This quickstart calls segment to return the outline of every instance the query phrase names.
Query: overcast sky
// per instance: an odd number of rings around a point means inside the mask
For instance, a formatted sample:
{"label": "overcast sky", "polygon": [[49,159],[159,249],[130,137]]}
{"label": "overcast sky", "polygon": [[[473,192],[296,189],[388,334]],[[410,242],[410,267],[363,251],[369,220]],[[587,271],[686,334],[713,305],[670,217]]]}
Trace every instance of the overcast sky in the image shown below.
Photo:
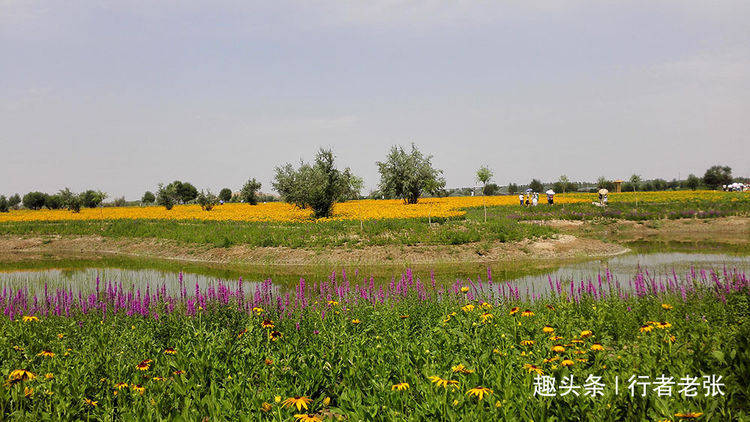
{"label": "overcast sky", "polygon": [[250,177],[258,178],[269,192],[274,166],[310,158],[320,146],[334,148],[340,167],[349,166],[364,179],[368,190],[379,182],[376,164],[392,145],[414,142],[445,171],[448,187],[474,185],[474,170],[483,163],[493,168],[497,184],[526,183],[533,177],[551,181],[566,173],[571,180],[594,180],[598,177],[625,178],[636,172],[645,178],[699,175],[716,162],[732,166],[735,175],[750,176],[750,11],[749,1],[475,1],[283,1],[52,1],[0,0],[0,193],[95,188],[133,200],[162,181],[189,180],[199,188],[238,188]]}

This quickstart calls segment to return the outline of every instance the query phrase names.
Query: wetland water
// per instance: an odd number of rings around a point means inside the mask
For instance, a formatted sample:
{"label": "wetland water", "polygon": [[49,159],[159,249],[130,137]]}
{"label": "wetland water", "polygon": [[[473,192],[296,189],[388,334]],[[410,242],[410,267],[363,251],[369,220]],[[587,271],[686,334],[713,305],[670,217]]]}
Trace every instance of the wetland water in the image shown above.
{"label": "wetland water", "polygon": [[[639,267],[648,270],[650,274],[660,276],[672,275],[673,271],[679,276],[683,276],[693,268],[719,271],[736,269],[745,273],[750,272],[750,255],[739,255],[670,252],[666,253],[632,253],[609,258],[566,264],[546,269],[530,266],[526,272],[523,268],[507,271],[502,268],[493,269],[494,281],[509,281],[516,284],[520,289],[539,294],[549,290],[549,278],[565,282],[592,279],[609,271],[613,280],[617,279],[625,285],[636,273]],[[16,270],[0,272],[0,289],[26,287],[31,291],[42,289],[46,283],[50,288],[65,287],[86,290],[95,288],[97,276],[101,283],[122,283],[124,287],[145,288],[166,285],[168,290],[178,291],[180,271],[176,269],[126,268],[90,266],[73,266],[69,268],[43,268]],[[183,281],[189,292],[197,283],[202,289],[220,280],[235,284],[242,276],[245,290],[250,291],[264,278],[251,274],[244,274],[240,271],[192,271],[188,269],[182,272]],[[436,269],[435,276],[439,282],[453,283],[457,276]],[[348,271],[348,277],[353,282],[361,280],[368,272]],[[279,283],[281,287],[294,285],[299,278],[287,278]],[[320,274],[305,278],[310,282],[319,281],[327,276]],[[391,276],[376,276],[375,282],[390,282]],[[486,274],[479,270],[472,280],[478,275],[486,281]],[[429,274],[418,271],[418,276],[428,280]]]}

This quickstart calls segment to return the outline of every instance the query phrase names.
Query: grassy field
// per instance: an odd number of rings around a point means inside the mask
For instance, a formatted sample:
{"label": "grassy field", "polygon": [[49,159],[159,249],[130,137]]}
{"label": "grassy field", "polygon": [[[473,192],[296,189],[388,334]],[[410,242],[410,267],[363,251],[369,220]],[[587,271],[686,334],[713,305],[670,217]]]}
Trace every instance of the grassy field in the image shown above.
{"label": "grassy field", "polygon": [[[23,218],[13,218],[14,212],[0,220],[0,235],[36,236],[53,235],[87,235],[117,238],[142,238],[169,239],[185,243],[224,247],[235,245],[247,245],[253,247],[327,248],[340,247],[360,248],[372,246],[401,245],[454,245],[481,242],[505,242],[537,237],[548,237],[556,232],[554,228],[518,223],[529,220],[566,219],[587,220],[610,219],[651,220],[667,218],[711,218],[730,215],[748,215],[750,211],[750,195],[719,192],[661,192],[640,194],[637,208],[633,193],[614,195],[608,208],[603,209],[581,201],[595,198],[589,194],[578,194],[569,198],[569,203],[550,207],[545,204],[534,207],[519,207],[511,197],[488,197],[486,202],[506,204],[487,207],[488,216],[486,223],[480,198],[468,198],[442,203],[441,208],[457,215],[440,217],[437,210],[428,200],[419,208],[386,201],[354,201],[336,206],[359,210],[364,215],[371,215],[362,207],[369,206],[381,211],[382,218],[356,219],[357,214],[341,214],[353,217],[319,221],[242,221],[218,219],[161,219],[135,218],[58,220],[32,217],[46,215],[46,211],[26,211]],[[397,214],[398,207],[404,207],[417,216],[434,211],[434,215],[405,218],[388,218]],[[66,211],[55,211],[56,215],[75,215]],[[456,209],[460,204],[471,208]],[[248,208],[245,204],[229,204]],[[95,215],[98,210],[88,210]],[[216,215],[204,212],[206,216]]]}
{"label": "grassy field", "polygon": [[[745,273],[696,272],[658,277],[642,272],[633,275],[630,294],[627,282],[604,279],[602,284],[552,279],[553,295],[527,299],[515,286],[491,283],[489,277],[446,287],[415,279],[409,273],[381,290],[366,279],[358,282],[340,275],[315,283],[302,281],[288,295],[267,284],[252,293],[238,290],[235,285],[216,285],[204,291],[188,286],[172,297],[163,290],[137,291],[93,281],[81,291],[51,290],[34,298],[22,290],[2,292],[0,304],[6,314],[0,321],[0,373],[6,380],[0,390],[0,419],[27,420],[321,420],[587,420],[742,420],[748,417],[750,283]],[[545,379],[556,387],[554,397],[544,397],[534,390]],[[562,388],[571,378],[578,395]],[[694,395],[677,384],[694,382]],[[592,392],[594,382],[602,384],[601,395]]]}

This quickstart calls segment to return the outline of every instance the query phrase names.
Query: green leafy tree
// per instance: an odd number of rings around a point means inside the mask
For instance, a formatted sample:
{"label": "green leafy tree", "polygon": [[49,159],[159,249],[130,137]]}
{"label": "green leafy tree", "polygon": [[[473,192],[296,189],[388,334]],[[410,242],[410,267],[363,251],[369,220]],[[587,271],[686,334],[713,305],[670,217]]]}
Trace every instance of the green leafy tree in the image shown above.
{"label": "green leafy tree", "polygon": [[232,197],[232,193],[231,189],[227,188],[224,188],[220,190],[218,197],[221,201],[225,202],[229,202],[230,201]]}
{"label": "green leafy tree", "polygon": [[14,209],[17,208],[22,201],[20,195],[17,193],[8,198],[9,207]]}
{"label": "green leafy tree", "polygon": [[0,195],[0,212],[5,213],[9,212],[10,208],[9,202],[7,198],[3,195]]}
{"label": "green leafy tree", "polygon": [[258,201],[258,192],[263,185],[254,178],[247,181],[243,186],[239,194],[241,201],[247,203],[251,205],[257,205]]}
{"label": "green leafy tree", "polygon": [[513,194],[518,193],[519,189],[517,184],[513,183],[509,183],[508,188],[508,192],[509,194]]}
{"label": "green leafy tree", "polygon": [[695,190],[700,186],[701,182],[701,178],[700,178],[693,174],[690,174],[687,178],[685,183],[688,188],[692,190]]}
{"label": "green leafy tree", "polygon": [[156,198],[154,194],[150,191],[146,191],[143,196],[141,200],[142,204],[151,204],[155,202]]}
{"label": "green leafy tree", "polygon": [[83,201],[81,200],[80,195],[73,195],[67,202],[67,208],[72,212],[76,213],[80,212],[80,210],[82,206]]}
{"label": "green leafy tree", "polygon": [[101,191],[88,190],[80,194],[80,198],[83,206],[90,208],[95,208],[98,206],[107,198],[107,194]]}
{"label": "green leafy tree", "polygon": [[476,175],[476,180],[481,183],[482,183],[483,187],[482,191],[483,193],[483,201],[484,219],[485,224],[487,220],[486,202],[485,204],[484,192],[487,186],[487,183],[492,179],[493,175],[492,171],[486,166],[482,166],[477,170]]}
{"label": "green leafy tree", "polygon": [[441,176],[443,170],[434,169],[431,162],[432,156],[425,156],[412,144],[410,153],[406,153],[400,145],[392,147],[385,161],[377,163],[381,177],[380,189],[385,195],[403,199],[405,203],[416,204],[421,196],[426,193],[436,195],[445,188],[445,181]]}
{"label": "green leafy tree", "polygon": [[24,196],[22,201],[25,208],[33,210],[38,210],[45,206],[46,198],[46,194],[38,191],[34,191],[28,193]]}
{"label": "green leafy tree", "polygon": [[63,199],[59,193],[57,194],[46,195],[45,201],[45,205],[48,209],[53,210],[59,209],[66,206]]}
{"label": "green leafy tree", "polygon": [[531,189],[535,192],[541,192],[544,190],[544,186],[538,179],[534,179],[530,182],[529,187]]}
{"label": "green leafy tree", "polygon": [[493,183],[489,183],[483,187],[483,194],[487,196],[493,196],[498,194],[500,190],[500,188],[497,184]]}
{"label": "green leafy tree", "polygon": [[218,198],[214,194],[210,192],[210,189],[205,191],[201,191],[197,197],[196,200],[201,207],[205,211],[211,211],[218,203]]}
{"label": "green leafy tree", "polygon": [[187,182],[183,182],[178,180],[175,180],[167,186],[168,190],[174,193],[174,198],[178,204],[179,203],[184,204],[196,199],[198,195],[198,190],[191,184]]}
{"label": "green leafy tree", "polygon": [[179,201],[179,197],[176,191],[174,184],[171,184],[166,186],[159,184],[157,191],[156,197],[156,201],[157,205],[164,206],[167,210],[171,210],[178,201]]}
{"label": "green leafy tree", "polygon": [[732,183],[732,169],[728,166],[724,166],[716,165],[709,168],[705,173],[703,177],[703,183],[708,187],[712,189],[717,189],[723,185],[727,185]]}
{"label": "green leafy tree", "polygon": [[638,199],[637,194],[635,194],[636,191],[640,185],[641,181],[642,181],[641,176],[637,174],[634,174],[629,178],[629,182],[632,187],[635,197],[635,203],[636,209],[638,206]]}
{"label": "green leafy tree", "polygon": [[362,179],[354,176],[348,168],[340,172],[334,165],[335,157],[331,150],[321,149],[316,155],[314,163],[310,164],[302,162],[297,170],[290,163],[276,169],[276,174],[273,186],[281,195],[284,200],[301,208],[311,208],[315,218],[329,217],[332,213],[334,204],[357,195],[362,185]]}

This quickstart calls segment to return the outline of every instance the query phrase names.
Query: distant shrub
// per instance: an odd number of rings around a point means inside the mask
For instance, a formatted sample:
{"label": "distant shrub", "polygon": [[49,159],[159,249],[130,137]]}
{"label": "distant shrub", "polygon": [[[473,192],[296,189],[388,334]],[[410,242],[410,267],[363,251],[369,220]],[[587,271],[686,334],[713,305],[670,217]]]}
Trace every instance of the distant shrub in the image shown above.
{"label": "distant shrub", "polygon": [[488,183],[483,189],[483,194],[487,196],[493,196],[498,194],[500,190],[500,188],[497,184],[493,183]]}
{"label": "distant shrub", "polygon": [[176,190],[174,185],[172,184],[166,186],[159,184],[156,196],[156,203],[161,206],[164,206],[167,210],[171,210],[174,206],[179,200]]}
{"label": "distant shrub", "polygon": [[10,207],[8,199],[3,195],[0,195],[0,212],[6,213],[9,212]]}
{"label": "distant shrub", "polygon": [[155,202],[156,198],[154,194],[150,191],[146,191],[143,196],[141,200],[142,204],[152,204]]}
{"label": "distant shrub", "polygon": [[76,213],[80,212],[80,210],[82,206],[82,201],[79,195],[73,195],[68,201],[67,206],[68,210],[72,211],[72,212]]}
{"label": "distant shrub", "polygon": [[510,183],[508,186],[508,192],[509,194],[513,194],[517,193],[519,189],[517,184],[513,183]]}
{"label": "distant shrub", "polygon": [[82,205],[89,208],[94,208],[100,205],[107,196],[107,194],[100,191],[88,190],[80,194],[80,197]]}
{"label": "distant shrub", "polygon": [[379,189],[389,196],[403,199],[405,203],[416,204],[421,196],[425,194],[439,195],[445,186],[445,179],[441,176],[443,171],[432,167],[432,155],[424,156],[412,142],[409,154],[400,146],[393,146],[384,162],[377,162],[381,179]]}
{"label": "distant shrub", "polygon": [[529,187],[530,189],[535,192],[541,192],[544,190],[544,186],[539,180],[535,179],[534,179],[530,182]]}
{"label": "distant shrub", "polygon": [[232,197],[232,193],[231,189],[227,188],[222,188],[224,189],[221,189],[218,196],[219,200],[220,200],[224,202],[228,202],[230,201]]}
{"label": "distant shrub", "polygon": [[211,211],[218,202],[218,198],[208,190],[204,191],[201,191],[197,197],[197,202],[201,207],[205,211]]}
{"label": "distant shrub", "polygon": [[17,208],[22,201],[20,195],[17,193],[8,198],[9,207],[14,209]]}
{"label": "distant shrub", "polygon": [[46,195],[45,201],[45,205],[48,209],[53,210],[59,209],[65,207],[66,205],[62,196],[58,193],[59,194]]}
{"label": "distant shrub", "polygon": [[258,201],[257,193],[262,186],[263,185],[254,178],[247,181],[243,186],[241,190],[239,195],[242,202],[252,205],[257,205]]}
{"label": "distant shrub", "polygon": [[123,207],[127,205],[127,202],[123,195],[122,197],[116,198],[114,200],[112,204],[113,206],[118,207]]}
{"label": "distant shrub", "polygon": [[38,191],[33,191],[35,192],[30,192],[25,195],[24,196],[22,201],[25,208],[33,210],[38,210],[45,206],[46,198],[46,194]]}

